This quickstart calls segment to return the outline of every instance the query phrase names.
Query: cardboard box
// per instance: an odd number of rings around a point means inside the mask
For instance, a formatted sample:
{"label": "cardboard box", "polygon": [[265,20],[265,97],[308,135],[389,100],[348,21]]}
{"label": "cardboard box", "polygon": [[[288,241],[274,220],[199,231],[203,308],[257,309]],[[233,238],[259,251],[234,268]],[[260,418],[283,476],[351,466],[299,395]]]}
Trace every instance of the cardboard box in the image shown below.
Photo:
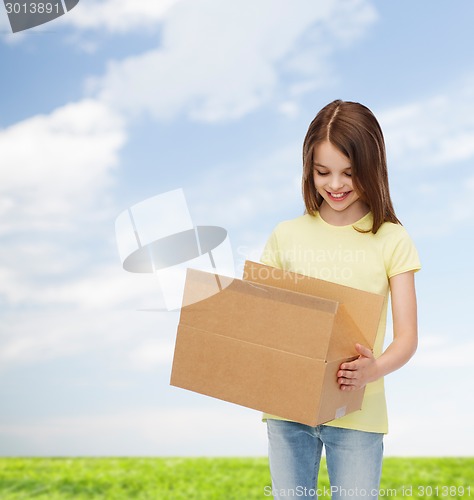
{"label": "cardboard box", "polygon": [[183,388],[312,426],[327,422],[361,408],[363,391],[341,391],[337,383],[336,374],[342,362],[356,358],[355,342],[373,348],[384,297],[348,287],[247,261],[244,270],[244,280],[234,279],[191,269],[188,270],[176,343],[171,378],[171,385]]}

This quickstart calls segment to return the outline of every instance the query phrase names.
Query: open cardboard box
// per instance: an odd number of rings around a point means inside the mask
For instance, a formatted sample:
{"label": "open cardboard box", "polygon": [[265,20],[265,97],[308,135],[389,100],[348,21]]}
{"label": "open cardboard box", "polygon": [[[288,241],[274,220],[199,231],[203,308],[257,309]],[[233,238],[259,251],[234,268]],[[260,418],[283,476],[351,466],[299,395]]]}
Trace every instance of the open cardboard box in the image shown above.
{"label": "open cardboard box", "polygon": [[361,408],[364,391],[340,391],[336,374],[342,362],[356,358],[355,342],[373,348],[384,299],[383,296],[247,261],[244,266],[244,280],[188,269],[171,375],[171,385],[179,387],[312,426],[327,422]]}

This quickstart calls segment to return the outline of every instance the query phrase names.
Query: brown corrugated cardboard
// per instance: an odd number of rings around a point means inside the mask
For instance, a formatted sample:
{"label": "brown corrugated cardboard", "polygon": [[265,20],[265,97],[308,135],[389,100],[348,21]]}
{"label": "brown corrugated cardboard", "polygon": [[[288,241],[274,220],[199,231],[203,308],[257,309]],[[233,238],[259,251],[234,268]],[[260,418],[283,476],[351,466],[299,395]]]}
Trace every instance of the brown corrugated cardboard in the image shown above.
{"label": "brown corrugated cardboard", "polygon": [[172,385],[313,426],[338,418],[361,407],[363,391],[344,392],[338,387],[336,374],[341,363],[356,357],[355,342],[373,348],[384,297],[248,261],[245,265],[243,281],[191,269],[188,270],[175,349],[171,379]]}

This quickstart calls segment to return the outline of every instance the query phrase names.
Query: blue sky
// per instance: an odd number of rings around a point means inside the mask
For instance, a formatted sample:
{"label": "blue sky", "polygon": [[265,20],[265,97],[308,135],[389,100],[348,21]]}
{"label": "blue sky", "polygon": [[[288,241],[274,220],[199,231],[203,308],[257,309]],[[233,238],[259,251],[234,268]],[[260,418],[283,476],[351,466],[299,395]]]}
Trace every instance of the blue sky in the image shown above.
{"label": "blue sky", "polygon": [[375,112],[386,135],[392,196],[399,216],[418,246],[423,268],[417,276],[420,346],[416,357],[402,370],[387,377],[390,431],[386,439],[386,455],[473,455],[474,404],[469,386],[474,348],[471,325],[474,225],[474,67],[472,22],[474,6],[469,0],[455,2],[379,2],[360,0],[225,2],[214,0],[82,0],[72,11],[47,25],[11,35],[5,10],[0,7],[0,239],[0,455],[266,455],[266,432],[259,413],[168,386],[178,313],[138,311],[160,305],[160,290],[154,277],[123,272],[114,237],[114,219],[126,208],[152,196],[182,187],[195,224],[224,226],[228,231],[238,274],[246,257],[256,260],[268,235],[277,222],[303,213],[300,193],[301,145],[310,120],[322,106],[336,98],[363,102]]}

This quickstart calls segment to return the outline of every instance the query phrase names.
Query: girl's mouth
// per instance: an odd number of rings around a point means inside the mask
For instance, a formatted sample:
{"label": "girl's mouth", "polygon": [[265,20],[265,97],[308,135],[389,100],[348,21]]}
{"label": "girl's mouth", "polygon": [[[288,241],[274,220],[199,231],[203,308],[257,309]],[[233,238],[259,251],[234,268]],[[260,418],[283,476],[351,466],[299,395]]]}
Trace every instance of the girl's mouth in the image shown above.
{"label": "girl's mouth", "polygon": [[326,191],[330,199],[337,202],[340,201],[344,200],[348,197],[351,192],[352,191],[337,193],[333,193]]}

